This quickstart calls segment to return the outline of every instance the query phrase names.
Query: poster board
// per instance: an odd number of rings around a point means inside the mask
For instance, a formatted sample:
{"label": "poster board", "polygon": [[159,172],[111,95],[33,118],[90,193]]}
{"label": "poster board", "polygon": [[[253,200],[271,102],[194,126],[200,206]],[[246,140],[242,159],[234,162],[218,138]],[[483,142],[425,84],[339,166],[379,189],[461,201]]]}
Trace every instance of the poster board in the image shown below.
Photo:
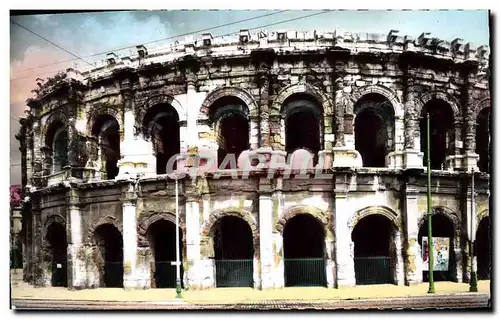
{"label": "poster board", "polygon": [[[434,271],[448,271],[449,265],[450,238],[444,237],[433,237],[434,259]],[[429,271],[429,260],[428,237],[422,237],[422,249],[423,271]]]}

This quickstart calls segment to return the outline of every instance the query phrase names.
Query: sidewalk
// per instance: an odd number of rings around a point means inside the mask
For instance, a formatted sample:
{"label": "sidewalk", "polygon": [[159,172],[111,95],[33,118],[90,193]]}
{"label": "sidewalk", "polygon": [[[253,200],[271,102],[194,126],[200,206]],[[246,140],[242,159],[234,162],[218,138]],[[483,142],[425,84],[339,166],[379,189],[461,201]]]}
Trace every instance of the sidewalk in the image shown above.
{"label": "sidewalk", "polygon": [[[376,285],[370,285],[336,289],[330,289],[318,287],[294,287],[261,291],[250,288],[216,288],[207,290],[191,291],[183,291],[183,298],[185,302],[195,304],[250,303],[266,301],[287,300],[296,300],[316,302],[331,300],[362,299],[421,296],[428,296],[428,282],[414,286]],[[12,288],[11,299],[74,300],[85,300],[114,301],[171,302],[175,301],[175,289],[126,290],[118,288],[104,288],[73,291],[63,288],[56,287],[38,288],[22,286]],[[441,282],[435,282],[436,295],[452,295],[469,293],[469,284],[465,283]],[[490,281],[479,281],[478,286],[479,293],[490,295]]]}

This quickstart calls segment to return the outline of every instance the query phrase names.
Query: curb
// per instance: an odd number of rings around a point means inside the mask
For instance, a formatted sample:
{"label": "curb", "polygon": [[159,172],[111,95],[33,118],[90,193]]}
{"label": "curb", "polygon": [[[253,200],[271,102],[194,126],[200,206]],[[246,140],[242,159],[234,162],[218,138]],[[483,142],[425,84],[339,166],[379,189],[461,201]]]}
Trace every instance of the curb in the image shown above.
{"label": "curb", "polygon": [[114,303],[131,304],[142,303],[150,305],[215,305],[229,305],[267,304],[282,303],[306,303],[310,304],[333,303],[351,302],[355,301],[362,302],[377,301],[381,302],[400,301],[411,299],[429,300],[444,299],[464,299],[470,297],[484,297],[491,298],[491,295],[486,293],[474,293],[467,292],[463,293],[441,294],[430,295],[385,297],[351,298],[312,299],[314,300],[300,299],[276,299],[256,300],[248,299],[248,300],[225,303],[208,300],[197,300],[187,301],[183,299],[170,301],[133,300],[100,300],[96,299],[92,300],[78,299],[62,299],[36,298],[11,298],[11,302],[47,302],[84,303]]}

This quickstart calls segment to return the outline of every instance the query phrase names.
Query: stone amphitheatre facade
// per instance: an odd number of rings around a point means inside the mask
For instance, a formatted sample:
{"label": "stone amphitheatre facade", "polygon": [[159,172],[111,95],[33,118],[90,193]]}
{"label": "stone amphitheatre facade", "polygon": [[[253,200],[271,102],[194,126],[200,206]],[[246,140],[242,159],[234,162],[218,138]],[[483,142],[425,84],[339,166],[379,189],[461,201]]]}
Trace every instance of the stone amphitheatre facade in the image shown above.
{"label": "stone amphitheatre facade", "polygon": [[[188,172],[179,181],[179,218],[182,285],[188,290],[227,286],[249,286],[260,289],[300,285],[335,287],[375,283],[412,284],[427,280],[422,257],[422,237],[427,236],[426,199],[426,114],[430,114],[433,222],[434,236],[449,238],[449,267],[435,276],[439,280],[468,281],[470,271],[468,235],[477,233],[477,257],[480,277],[489,277],[489,120],[491,111],[488,46],[475,46],[458,39],[443,41],[423,32],[418,38],[400,35],[394,30],[385,35],[347,32],[250,32],[242,30],[239,35],[219,38],[207,34],[153,50],[139,45],[134,56],[124,57],[110,53],[103,62],[84,74],[70,68],[38,85],[18,135],[22,151],[24,280],[39,286],[59,285],[72,288],[119,287],[143,289],[173,286],[175,251],[175,182],[164,168],[173,154],[185,155],[171,163],[178,172]],[[220,165],[226,154],[234,154],[237,160]],[[470,185],[474,169],[476,196],[472,199]],[[268,174],[273,160],[282,168]]]}

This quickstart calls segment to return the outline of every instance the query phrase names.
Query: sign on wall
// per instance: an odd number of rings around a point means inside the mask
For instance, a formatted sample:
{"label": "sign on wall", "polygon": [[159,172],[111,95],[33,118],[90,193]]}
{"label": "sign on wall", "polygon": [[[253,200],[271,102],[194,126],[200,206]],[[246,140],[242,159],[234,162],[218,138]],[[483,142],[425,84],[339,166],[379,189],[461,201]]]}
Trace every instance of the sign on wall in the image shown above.
{"label": "sign on wall", "polygon": [[[433,237],[434,257],[434,271],[447,271],[449,266],[450,238],[440,237]],[[422,237],[422,247],[423,271],[429,271],[429,256],[428,237]]]}

